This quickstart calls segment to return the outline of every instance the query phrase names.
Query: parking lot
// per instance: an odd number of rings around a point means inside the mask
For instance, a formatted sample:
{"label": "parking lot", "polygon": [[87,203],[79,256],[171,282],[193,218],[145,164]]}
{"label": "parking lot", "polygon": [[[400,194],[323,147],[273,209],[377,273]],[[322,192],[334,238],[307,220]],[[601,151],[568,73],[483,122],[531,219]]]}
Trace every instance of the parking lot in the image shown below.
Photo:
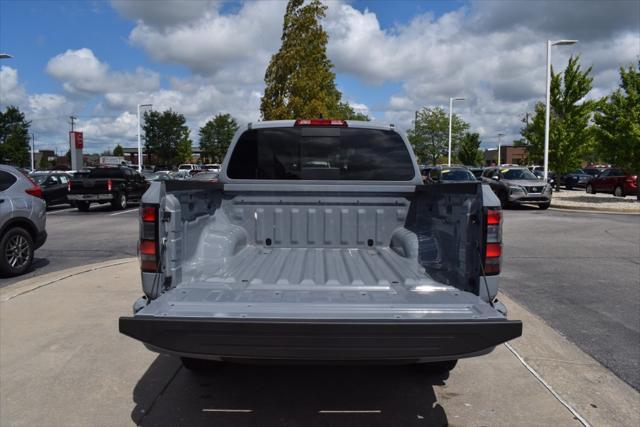
{"label": "parking lot", "polygon": [[[33,270],[27,276],[3,281],[3,343],[21,342],[2,353],[4,386],[23,383],[29,395],[3,393],[5,415],[17,425],[38,425],[38,411],[29,415],[24,405],[30,405],[35,395],[57,420],[50,425],[83,425],[88,418],[95,425],[121,425],[125,421],[143,425],[300,425],[350,425],[356,422],[371,425],[501,425],[530,423],[527,417],[536,416],[547,425],[580,425],[504,345],[489,356],[462,361],[449,378],[437,377],[410,367],[253,366],[249,365],[226,366],[198,377],[183,369],[177,359],[148,352],[140,344],[117,333],[117,316],[129,314],[132,301],[140,294],[136,260],[137,207],[115,212],[105,204],[85,213],[63,206],[51,209],[48,215],[49,241],[37,252]],[[567,374],[567,362],[575,375],[589,378],[591,386],[611,387],[610,371],[637,390],[640,354],[640,333],[638,273],[640,216],[540,210],[525,207],[505,211],[504,235],[505,249],[502,288],[513,318],[526,317],[524,337],[514,342],[514,347],[528,356],[526,360],[546,375],[545,379],[573,397],[573,405],[589,407],[589,417],[608,416],[619,409],[590,407],[578,397],[584,393]],[[43,322],[33,322],[28,308],[46,301],[47,319]],[[506,405],[506,396],[530,396],[522,410],[513,410],[513,399]],[[95,262],[104,262],[95,273],[82,273]],[[66,383],[59,397],[51,398],[47,390],[55,390]],[[29,288],[49,278],[51,283],[32,292]],[[79,398],[84,408],[64,408]],[[633,410],[639,395],[627,393]],[[106,406],[90,408],[102,397]],[[8,369],[29,363],[29,369]],[[72,276],[61,281],[58,272]],[[528,340],[542,340],[533,346]],[[45,326],[51,334],[42,334]]]}

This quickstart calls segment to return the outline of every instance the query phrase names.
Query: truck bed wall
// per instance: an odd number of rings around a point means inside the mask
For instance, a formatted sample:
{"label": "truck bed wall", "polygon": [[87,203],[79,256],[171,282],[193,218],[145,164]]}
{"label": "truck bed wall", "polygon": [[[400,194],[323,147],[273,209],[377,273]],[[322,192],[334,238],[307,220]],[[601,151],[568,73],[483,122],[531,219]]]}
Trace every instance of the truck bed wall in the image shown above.
{"label": "truck bed wall", "polygon": [[[161,209],[171,213],[171,219],[161,227],[167,238],[167,250],[164,254],[164,273],[160,279],[167,286],[173,287],[192,277],[193,272],[212,264],[224,262],[247,246],[282,248],[354,248],[389,247],[402,257],[416,260],[434,280],[478,294],[479,258],[478,245],[482,237],[482,198],[479,184],[458,184],[418,187],[415,192],[401,193],[367,192],[354,193],[301,191],[297,192],[224,192],[222,185],[215,185],[176,181],[164,183],[155,196],[145,195],[146,203],[157,203],[161,199]],[[153,300],[159,292],[159,287],[145,284],[145,292]]]}

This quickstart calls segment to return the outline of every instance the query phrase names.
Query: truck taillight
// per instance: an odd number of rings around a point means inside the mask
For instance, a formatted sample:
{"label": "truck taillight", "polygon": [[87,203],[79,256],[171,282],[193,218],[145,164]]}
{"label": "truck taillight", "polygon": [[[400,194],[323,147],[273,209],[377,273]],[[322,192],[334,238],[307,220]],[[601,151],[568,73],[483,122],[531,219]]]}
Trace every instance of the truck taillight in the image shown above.
{"label": "truck taillight", "polygon": [[347,124],[345,120],[329,119],[299,119],[295,121],[294,126],[336,126],[347,127]]}
{"label": "truck taillight", "polygon": [[70,192],[71,192],[72,186],[72,184],[71,180],[69,180],[67,186],[67,191]]}
{"label": "truck taillight", "polygon": [[485,275],[496,275],[500,273],[502,249],[502,211],[499,209],[486,209],[485,216],[486,236],[484,258],[484,271]]}
{"label": "truck taillight", "polygon": [[107,182],[107,191],[111,192],[112,190],[112,183],[111,179],[108,179]]}
{"label": "truck taillight", "polygon": [[158,216],[158,205],[141,204],[140,209],[140,236],[139,251],[141,270],[145,272],[158,272],[159,267]]}

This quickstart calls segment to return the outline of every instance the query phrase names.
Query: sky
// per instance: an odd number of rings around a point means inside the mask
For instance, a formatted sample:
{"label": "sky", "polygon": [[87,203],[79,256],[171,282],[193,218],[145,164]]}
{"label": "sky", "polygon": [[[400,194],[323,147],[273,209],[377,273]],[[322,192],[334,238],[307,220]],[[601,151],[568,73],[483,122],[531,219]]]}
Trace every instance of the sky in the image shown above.
{"label": "sky", "polygon": [[[0,109],[14,104],[24,111],[36,139],[36,149],[54,149],[63,154],[68,148],[69,115],[77,116],[76,129],[84,132],[85,152],[100,152],[120,144],[129,148],[137,145],[137,104],[152,104],[155,110],[172,109],[185,115],[196,147],[198,143],[198,128],[218,113],[230,113],[241,123],[260,120],[259,105],[264,86],[264,72],[271,56],[279,49],[285,2],[274,0],[224,2],[207,0],[114,0],[108,1],[0,0],[0,51],[14,57],[0,60]],[[571,55],[580,55],[582,68],[592,67],[593,85],[589,98],[604,97],[619,85],[619,68],[640,62],[640,2],[620,0],[520,1],[385,1],[324,1],[328,8],[323,24],[329,35],[327,54],[335,67],[337,86],[351,106],[381,123],[393,123],[403,132],[410,128],[417,108],[441,106],[448,111],[449,97],[465,97],[454,104],[454,112],[470,124],[470,130],[479,133],[485,149],[497,145],[497,133],[505,133],[503,144],[518,138],[523,116],[545,95],[546,40],[579,39],[576,45],[554,47],[551,54],[554,71],[563,69]]]}

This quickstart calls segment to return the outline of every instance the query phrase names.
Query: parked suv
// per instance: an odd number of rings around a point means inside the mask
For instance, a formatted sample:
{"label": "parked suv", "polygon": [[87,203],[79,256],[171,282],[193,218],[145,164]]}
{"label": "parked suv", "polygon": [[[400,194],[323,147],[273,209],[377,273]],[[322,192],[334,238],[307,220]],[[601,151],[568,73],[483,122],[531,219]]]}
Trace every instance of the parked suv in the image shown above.
{"label": "parked suv", "polygon": [[438,165],[431,169],[425,184],[444,183],[466,181],[477,181],[474,175],[466,167],[460,166],[456,166]]}
{"label": "parked suv", "polygon": [[72,178],[70,174],[61,172],[45,172],[34,172],[29,176],[41,187],[43,194],[43,198],[48,206],[59,204],[65,204],[70,202],[67,197],[68,189],[68,183]]}
{"label": "parked suv", "polygon": [[32,263],[35,250],[45,243],[47,235],[45,228],[46,218],[46,205],[42,198],[42,190],[38,185],[15,168],[10,166],[0,165],[0,276],[14,276],[22,274],[28,270]]}
{"label": "parked suv", "polygon": [[627,195],[638,195],[638,174],[626,173],[621,169],[611,168],[603,171],[596,177],[589,181],[586,188],[586,192],[592,194],[599,192],[613,193],[616,197],[623,197]]}
{"label": "parked suv", "polygon": [[489,184],[504,206],[511,204],[535,204],[542,209],[546,209],[550,206],[552,194],[552,189],[550,184],[542,182],[528,169],[524,167],[489,167],[483,173],[483,181]]}

